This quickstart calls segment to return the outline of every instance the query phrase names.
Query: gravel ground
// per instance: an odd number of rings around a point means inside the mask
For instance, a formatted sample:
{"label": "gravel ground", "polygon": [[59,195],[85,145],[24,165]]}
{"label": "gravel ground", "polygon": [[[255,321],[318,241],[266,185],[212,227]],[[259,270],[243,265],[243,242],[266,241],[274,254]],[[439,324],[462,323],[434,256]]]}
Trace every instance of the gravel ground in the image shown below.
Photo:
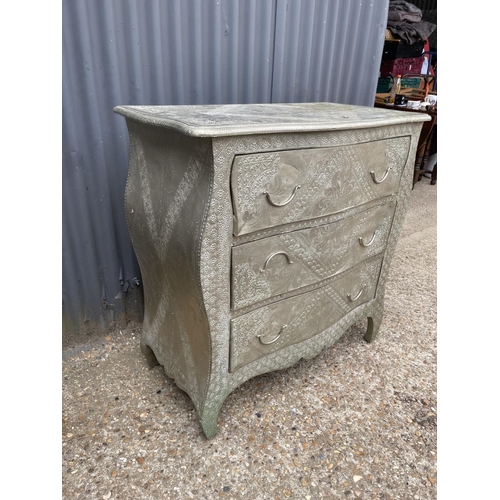
{"label": "gravel ground", "polygon": [[436,214],[437,186],[431,186],[426,178],[415,185],[403,231],[396,250],[386,290],[385,313],[379,335],[372,345],[363,341],[364,322],[355,324],[334,346],[310,361],[302,360],[293,367],[254,378],[235,390],[227,399],[220,411],[218,435],[208,442],[200,431],[190,399],[169,380],[160,366],[149,370],[139,347],[140,325],[130,325],[82,345],[63,350],[62,495],[64,499],[277,499],[341,499],[420,500],[437,498],[436,334],[437,314],[436,283]]}

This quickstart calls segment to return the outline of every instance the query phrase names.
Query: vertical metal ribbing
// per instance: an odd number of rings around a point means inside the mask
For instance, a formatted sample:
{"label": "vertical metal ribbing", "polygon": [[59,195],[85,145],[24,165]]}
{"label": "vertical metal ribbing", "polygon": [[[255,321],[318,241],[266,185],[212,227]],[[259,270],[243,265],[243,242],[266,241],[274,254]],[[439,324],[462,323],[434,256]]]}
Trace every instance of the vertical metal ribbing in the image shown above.
{"label": "vertical metal ribbing", "polygon": [[63,313],[77,324],[87,320],[103,323],[102,289],[116,316],[120,314],[120,273],[125,282],[141,276],[129,238],[123,210],[123,198],[128,166],[128,135],[124,119],[111,112],[114,106],[122,104],[177,104],[328,101],[370,105],[375,91],[386,23],[388,1],[355,0],[177,0],[141,2],[134,0],[84,1],[63,0],[63,257]]}

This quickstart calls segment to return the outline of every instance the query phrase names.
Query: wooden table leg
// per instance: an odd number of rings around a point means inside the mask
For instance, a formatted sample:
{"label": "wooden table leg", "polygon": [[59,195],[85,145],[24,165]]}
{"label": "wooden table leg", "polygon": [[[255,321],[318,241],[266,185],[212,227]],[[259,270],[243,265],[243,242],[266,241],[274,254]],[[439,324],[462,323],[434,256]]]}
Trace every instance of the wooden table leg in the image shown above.
{"label": "wooden table leg", "polygon": [[413,179],[413,189],[416,182],[418,182],[425,171],[425,169],[429,156],[434,130],[434,126],[436,119],[433,115],[431,121],[424,122],[417,147],[414,176]]}
{"label": "wooden table leg", "polygon": [[430,154],[430,152],[433,136],[434,130],[434,126],[430,131],[426,141],[425,149],[423,158],[422,163],[420,167],[421,169],[421,173],[420,178],[423,174],[425,170],[426,172],[426,168]]}
{"label": "wooden table leg", "polygon": [[434,166],[432,172],[430,185],[435,185],[437,180],[437,161]]}
{"label": "wooden table leg", "polygon": [[412,190],[416,184],[419,180],[421,175],[421,169],[423,164],[425,143],[423,140],[423,135],[420,136],[419,145],[417,146],[417,150],[414,169],[413,185]]}

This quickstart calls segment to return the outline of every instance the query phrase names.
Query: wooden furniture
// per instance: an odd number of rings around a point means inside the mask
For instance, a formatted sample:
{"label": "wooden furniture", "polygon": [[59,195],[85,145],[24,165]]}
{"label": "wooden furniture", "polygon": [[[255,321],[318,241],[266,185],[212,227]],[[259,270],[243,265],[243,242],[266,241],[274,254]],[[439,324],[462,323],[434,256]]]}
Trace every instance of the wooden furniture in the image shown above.
{"label": "wooden furniture", "polygon": [[301,358],[311,358],[336,341],[357,319],[368,318],[366,341],[374,340],[382,319],[385,284],[391,260],[407,206],[418,139],[427,115],[328,103],[199,106],[118,106],[114,111],[126,117],[130,139],[130,161],[125,204],[127,223],[141,269],[144,288],[145,310],[141,347],[150,365],[162,364],[167,374],[191,397],[201,426],[208,439],[216,434],[219,409],[230,392],[253,376],[294,365]]}
{"label": "wooden furniture", "polygon": [[[419,139],[414,169],[413,185],[422,178],[423,174],[427,172],[426,168],[429,156],[437,152],[437,111],[423,110],[416,110],[408,108],[405,106],[396,106],[383,102],[383,96],[386,94],[377,94],[374,106],[378,108],[389,109],[411,113],[422,113],[430,116],[430,120],[424,123],[422,129]],[[431,184],[436,184],[437,174],[437,162],[433,168]],[[407,93],[409,99],[413,96]]]}
{"label": "wooden furniture", "polygon": [[433,168],[431,176],[431,180],[430,184],[433,185],[435,185],[437,181],[437,162],[436,162]]}

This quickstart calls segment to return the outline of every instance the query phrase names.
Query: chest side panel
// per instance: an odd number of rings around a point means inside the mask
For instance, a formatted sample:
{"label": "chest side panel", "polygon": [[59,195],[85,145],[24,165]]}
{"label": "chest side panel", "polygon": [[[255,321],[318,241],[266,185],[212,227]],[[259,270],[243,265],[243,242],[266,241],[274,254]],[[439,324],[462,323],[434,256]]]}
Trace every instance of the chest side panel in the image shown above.
{"label": "chest side panel", "polygon": [[207,389],[210,366],[210,335],[206,312],[203,301],[200,277],[200,251],[205,215],[210,200],[211,168],[211,140],[188,137],[173,131],[130,121],[128,125],[130,137],[130,164],[125,196],[125,211],[129,232],[140,267],[144,292],[144,316],[142,342],[152,348],[156,357],[169,376],[174,378],[179,386],[189,393],[196,405],[200,407]]}

